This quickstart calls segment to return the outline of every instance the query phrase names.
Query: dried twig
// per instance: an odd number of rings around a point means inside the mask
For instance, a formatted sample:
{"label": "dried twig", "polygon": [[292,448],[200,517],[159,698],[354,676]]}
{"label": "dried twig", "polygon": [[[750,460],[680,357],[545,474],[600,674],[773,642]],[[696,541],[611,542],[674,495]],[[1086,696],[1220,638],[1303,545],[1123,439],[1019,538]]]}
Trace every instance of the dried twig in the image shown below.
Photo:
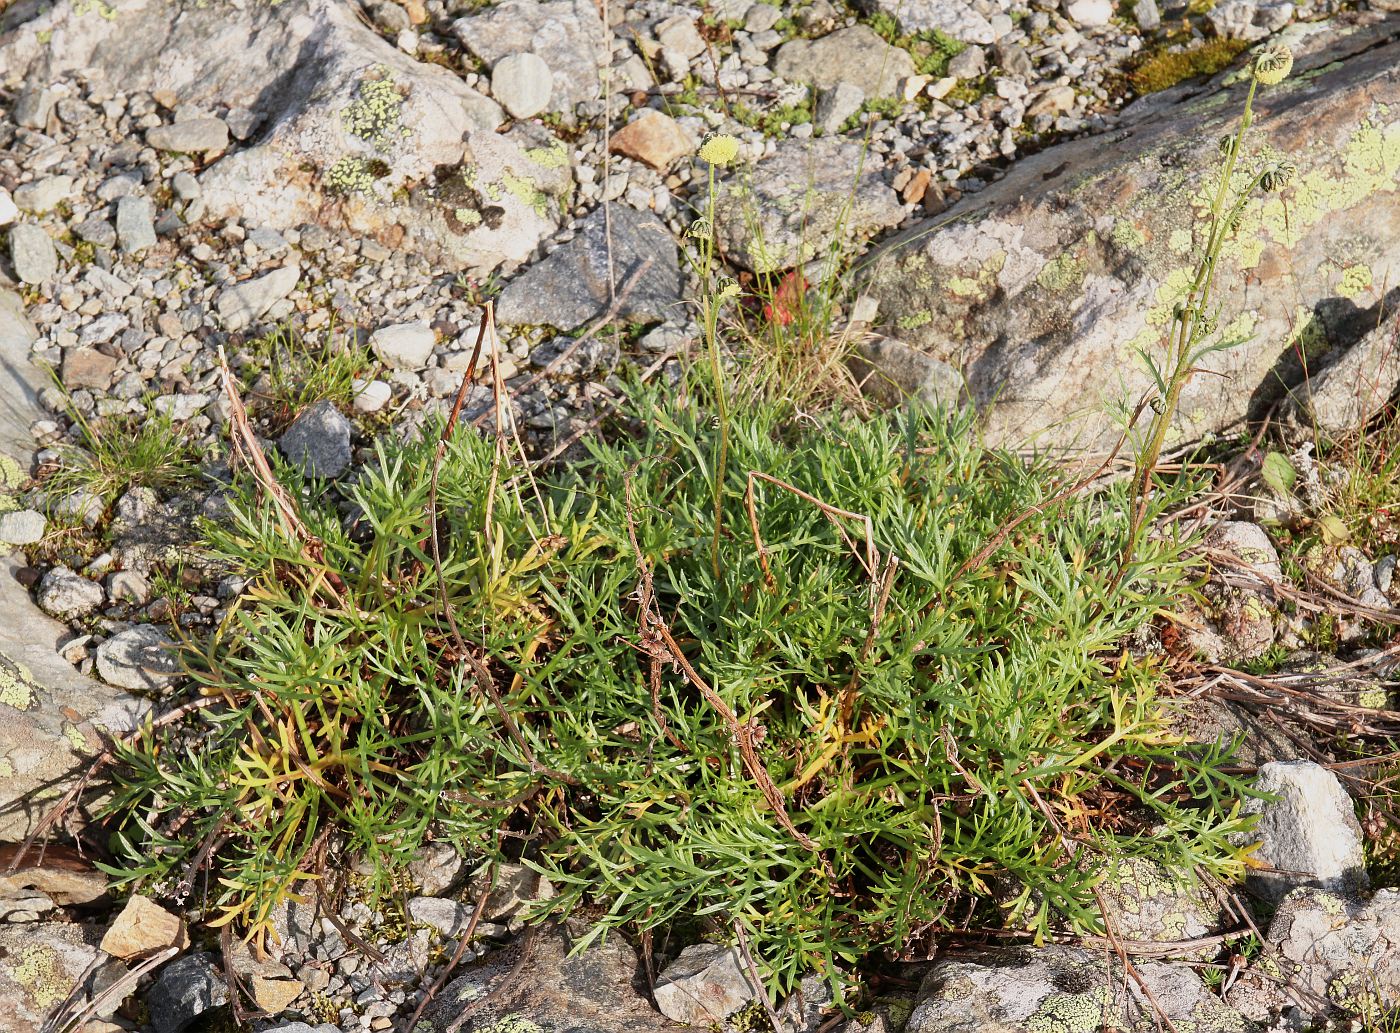
{"label": "dried twig", "polygon": [[775,1033],[785,1033],[785,1025],[780,1018],[766,988],[749,948],[746,935],[741,922],[736,919],[732,924],[738,945],[752,984],[763,1006]]}
{"label": "dried twig", "polygon": [[495,872],[494,865],[488,873],[484,889],[479,896],[473,912],[453,954],[441,972],[425,992],[405,1028],[410,1031],[418,1029],[418,1021],[423,1011],[446,983],[467,949],[478,925],[481,916],[484,912],[494,882]]}
{"label": "dried twig", "polygon": [[[587,341],[617,318],[624,302],[654,261],[648,256],[636,265],[621,285],[617,287],[606,310],[576,338],[547,364],[514,388],[512,393],[517,397],[541,380],[554,372]],[[481,426],[490,415],[489,409],[475,418],[473,422],[474,426]],[[469,370],[474,370],[474,361]]]}

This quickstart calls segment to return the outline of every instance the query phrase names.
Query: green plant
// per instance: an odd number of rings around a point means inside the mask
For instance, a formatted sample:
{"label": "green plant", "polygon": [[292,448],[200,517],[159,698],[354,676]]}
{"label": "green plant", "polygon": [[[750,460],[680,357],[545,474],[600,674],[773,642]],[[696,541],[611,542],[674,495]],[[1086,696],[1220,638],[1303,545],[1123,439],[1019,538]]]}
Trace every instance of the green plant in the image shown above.
{"label": "green plant", "polygon": [[907,51],[914,60],[916,69],[919,73],[937,77],[946,74],[949,61],[964,50],[968,45],[938,30],[921,31],[910,33],[903,32],[895,18],[880,11],[869,16],[868,23],[873,30],[892,45]]}
{"label": "green plant", "polygon": [[150,408],[144,413],[100,418],[87,416],[70,404],[68,414],[78,431],[77,445],[59,445],[57,465],[43,473],[44,493],[55,503],[76,492],[85,491],[97,496],[105,506],[131,487],[147,487],[163,491],[186,487],[198,480],[199,452],[187,431],[169,413]]}
{"label": "green plant", "polygon": [[1205,215],[1207,238],[1199,253],[1190,283],[1176,303],[1168,330],[1164,362],[1146,348],[1134,347],[1155,388],[1127,419],[1128,433],[1136,433],[1135,419],[1150,405],[1153,414],[1136,446],[1134,460],[1135,505],[1133,518],[1124,545],[1120,566],[1127,567],[1147,524],[1147,514],[1156,466],[1175,416],[1182,390],[1194,375],[1201,360],[1212,353],[1236,346],[1247,338],[1218,339],[1219,307],[1212,301],[1220,252],[1257,188],[1274,193],[1289,184],[1296,170],[1292,161],[1272,154],[1247,169],[1238,167],[1253,118],[1253,101],[1259,85],[1277,85],[1291,70],[1294,56],[1286,46],[1276,44],[1264,48],[1254,57],[1249,85],[1237,131],[1222,138],[1218,144],[1222,161],[1209,212]]}
{"label": "green plant", "polygon": [[1189,78],[1214,75],[1230,66],[1249,45],[1246,40],[1230,38],[1214,38],[1185,49],[1172,49],[1174,44],[1163,44],[1148,49],[1133,64],[1127,75],[1127,80],[1132,89],[1140,95],[1163,91]]}
{"label": "green plant", "polygon": [[[590,459],[534,492],[488,436],[450,435],[437,468],[435,436],[401,450],[385,447],[348,489],[352,523],[329,498],[308,497],[292,525],[274,503],[245,495],[228,526],[209,529],[216,555],[252,580],[216,639],[187,658],[205,693],[223,701],[189,729],[164,729],[128,750],[107,819],[123,861],[112,869],[122,883],[179,879],[198,861],[214,869],[218,918],[263,935],[278,902],[318,877],[310,852],[324,831],[337,830],[383,882],[431,829],[491,858],[522,855],[561,890],[536,916],[599,902],[596,934],[698,915],[740,930],[782,988],[814,968],[832,977],[873,950],[899,949],[921,930],[957,927],[969,897],[1012,886],[1012,911],[1043,933],[1054,914],[1094,928],[1097,866],[1071,863],[1071,854],[1136,855],[1233,878],[1244,862],[1229,838],[1247,828],[1223,748],[1186,744],[1171,733],[1157,660],[1123,651],[1122,642],[1168,608],[1193,573],[1182,542],[1163,536],[1144,543],[1128,575],[1111,584],[1106,563],[1128,530],[1128,484],[1054,503],[1062,487],[1050,466],[978,448],[965,416],[912,410],[878,419],[793,417],[785,406],[741,404],[729,412],[724,534],[713,536],[718,423],[691,400],[637,391],[626,422],[636,433],[590,444]],[[294,471],[282,470],[290,498],[306,498]],[[1160,492],[1152,513],[1180,495]]]}
{"label": "green plant", "polygon": [[252,401],[279,431],[305,408],[321,400],[329,400],[346,409],[353,403],[355,379],[371,376],[377,367],[367,348],[354,344],[354,333],[337,335],[334,325],[311,341],[287,325],[250,342],[248,360],[239,372],[250,382],[262,377],[263,392],[252,396]]}

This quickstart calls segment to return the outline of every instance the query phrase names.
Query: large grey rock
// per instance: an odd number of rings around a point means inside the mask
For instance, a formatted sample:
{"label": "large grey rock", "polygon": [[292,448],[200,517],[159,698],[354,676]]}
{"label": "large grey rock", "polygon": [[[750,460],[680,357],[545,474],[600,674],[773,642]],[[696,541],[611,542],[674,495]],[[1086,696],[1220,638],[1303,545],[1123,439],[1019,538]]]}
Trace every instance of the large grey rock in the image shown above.
{"label": "large grey rock", "polygon": [[308,477],[335,478],[348,468],[351,458],[351,425],[330,400],[323,400],[315,403],[299,414],[277,442],[282,453]]}
{"label": "large grey rock", "polygon": [[261,317],[278,301],[284,298],[294,289],[300,278],[300,273],[296,264],[292,263],[223,290],[216,300],[216,309],[225,328],[232,331],[245,328]]}
{"label": "large grey rock", "polygon": [[434,1029],[447,1029],[465,1008],[489,994],[489,999],[461,1027],[463,1033],[484,1033],[489,1030],[521,1029],[570,1030],[580,1033],[664,1033],[686,1029],[662,1019],[637,989],[641,966],[634,950],[620,936],[611,936],[572,956],[570,935],[557,926],[541,927],[527,960],[528,977],[504,983],[515,961],[512,950],[493,951],[446,986],[423,1015]]}
{"label": "large grey rock", "polygon": [[226,154],[198,176],[203,201],[210,218],[235,217],[250,225],[282,230],[308,223],[339,224],[393,247],[421,252],[449,267],[486,273],[506,261],[521,262],[559,225],[562,194],[570,184],[568,149],[522,147],[513,136],[494,133],[504,116],[499,105],[466,86],[452,71],[405,55],[337,0],[300,0],[226,7],[190,0],[154,4],[141,0],[112,0],[112,20],[84,16],[82,0],[63,0],[20,21],[0,48],[0,63],[12,76],[38,81],[88,67],[129,92],[165,90],[190,107],[247,109],[263,115],[262,126],[247,146]]}
{"label": "large grey rock", "polygon": [[10,230],[10,252],[15,274],[22,283],[37,285],[53,278],[58,270],[57,254],[52,240],[42,227],[31,223],[19,223]]}
{"label": "large grey rock", "polygon": [[59,644],[72,636],[67,627],[39,612],[15,577],[20,562],[11,557],[0,558],[0,841],[23,839],[57,796],[67,789],[87,765],[84,757],[102,744],[98,729],[121,735],[134,730],[148,706],[144,701],[80,675],[58,653]]}
{"label": "large grey rock", "polygon": [[[937,962],[923,980],[904,1033],[1086,1033],[1095,1029],[1153,1029],[1154,1006],[1142,989],[1107,952],[1057,945],[1038,949],[1020,948],[993,950]],[[1136,971],[1174,1027],[1202,1033],[1244,1033],[1252,1027],[1243,1017],[1222,1003],[1192,969],[1135,958]]]}
{"label": "large grey rock", "polygon": [[29,472],[34,451],[34,444],[30,431],[31,424],[47,415],[38,400],[39,393],[51,383],[50,379],[30,361],[31,345],[39,333],[26,315],[22,300],[10,290],[0,286],[0,488],[17,488]]}
{"label": "large grey rock", "polygon": [[758,998],[760,988],[753,987],[738,949],[711,943],[698,943],[686,947],[675,960],[662,971],[653,989],[653,996],[660,1011],[672,1020],[695,1026],[723,1025],[727,1017]]}
{"label": "large grey rock", "polygon": [[[860,7],[870,12],[879,12],[894,18],[906,33],[939,31],[955,39],[970,43],[989,44],[997,41],[998,34],[991,21],[967,0],[862,0]],[[1002,2],[994,4],[1004,14],[1009,12],[1010,4]]]}
{"label": "large grey rock", "polygon": [[786,43],[778,50],[774,63],[774,73],[787,81],[810,83],[819,90],[833,87],[841,81],[858,86],[868,98],[895,96],[900,81],[916,73],[913,59],[907,52],[889,44],[865,25],[839,30],[817,40],[794,39]]}
{"label": "large grey rock", "polygon": [[451,29],[468,51],[491,67],[513,54],[530,53],[540,58],[552,73],[553,87],[549,101],[550,109],[572,124],[576,105],[601,96],[600,67],[610,63],[607,35],[596,5],[590,0],[508,0],[454,21]]}
{"label": "large grey rock", "polygon": [[101,964],[102,955],[97,946],[100,930],[90,926],[75,923],[46,922],[36,925],[0,925],[0,1033],[34,1033],[41,1028],[52,1011],[73,992],[79,1006],[114,982],[125,970],[121,963],[111,960]]}
{"label": "large grey rock", "polygon": [[[1263,1009],[1283,1003],[1301,1004],[1309,1018],[1324,1018],[1330,1007],[1374,1020],[1400,1006],[1400,889],[1380,889],[1366,902],[1314,888],[1299,888],[1283,899],[1268,929],[1266,941],[1274,949],[1263,965],[1249,971],[1225,997],[1231,1005],[1267,1022]],[[1290,997],[1280,1000],[1279,986],[1287,987]]]}
{"label": "large grey rock", "polygon": [[[1218,174],[1200,142],[1219,138],[1237,126],[1245,85],[1218,78],[1205,86],[1185,84],[1129,108],[1116,132],[1062,144],[1019,161],[1004,178],[883,244],[866,262],[867,288],[879,301],[881,319],[902,339],[961,369],[984,417],[986,441],[1106,448],[1120,436],[1111,406],[1126,400],[1131,407],[1152,383],[1133,348],[1162,355],[1163,335],[1192,264],[1190,235],[1199,213],[1194,201]],[[1253,146],[1273,145],[1298,165],[1292,186],[1249,204],[1221,259],[1216,292],[1221,333],[1247,342],[1207,356],[1185,391],[1170,442],[1228,430],[1250,415],[1260,415],[1302,374],[1301,353],[1314,369],[1330,348],[1351,342],[1375,324],[1368,296],[1350,285],[1400,283],[1400,82],[1392,73],[1400,59],[1397,22],[1371,20],[1368,24],[1319,31],[1296,45],[1295,74],[1280,87],[1262,89],[1256,101]],[[1338,240],[1351,241],[1345,258],[1334,249]]]}
{"label": "large grey rock", "polygon": [[1361,429],[1390,403],[1400,389],[1400,317],[1393,315],[1321,368],[1314,370],[1291,392],[1280,413],[1281,422],[1294,438],[1307,441],[1317,434],[1334,439]]}
{"label": "large grey rock", "polygon": [[1252,870],[1247,883],[1250,890],[1270,902],[1277,902],[1295,888],[1307,886],[1351,894],[1369,886],[1365,865],[1363,839],[1352,801],[1334,773],[1309,760],[1267,763],[1260,768],[1253,788],[1277,798],[1272,800],[1252,798],[1245,802],[1244,812],[1260,815],[1255,830],[1247,838],[1260,842],[1253,856],[1269,868]]}
{"label": "large grey rock", "polygon": [[183,956],[165,966],[146,996],[152,1026],[156,1033],[183,1033],[199,1016],[227,1002],[227,983],[215,965],[214,954],[200,952]]}
{"label": "large grey rock", "polygon": [[547,325],[570,331],[605,312],[610,301],[609,270],[614,274],[613,288],[620,289],[643,261],[651,262],[630,291],[620,298],[619,318],[664,320],[681,300],[682,281],[675,241],[665,223],[653,214],[617,204],[610,209],[611,263],[609,259],[609,230],[603,208],[596,209],[584,219],[577,236],[509,282],[497,302],[497,318],[505,325]]}
{"label": "large grey rock", "polygon": [[107,683],[124,689],[153,691],[164,688],[179,671],[179,664],[173,652],[176,643],[163,629],[150,625],[137,625],[121,631],[101,643],[96,650],[95,661],[99,676]]}
{"label": "large grey rock", "polygon": [[836,137],[814,140],[786,140],[779,143],[775,153],[752,169],[738,168],[722,179],[715,211],[715,227],[722,247],[730,259],[758,273],[787,269],[833,253],[903,220],[905,212],[896,193],[881,177],[879,159],[856,142]]}

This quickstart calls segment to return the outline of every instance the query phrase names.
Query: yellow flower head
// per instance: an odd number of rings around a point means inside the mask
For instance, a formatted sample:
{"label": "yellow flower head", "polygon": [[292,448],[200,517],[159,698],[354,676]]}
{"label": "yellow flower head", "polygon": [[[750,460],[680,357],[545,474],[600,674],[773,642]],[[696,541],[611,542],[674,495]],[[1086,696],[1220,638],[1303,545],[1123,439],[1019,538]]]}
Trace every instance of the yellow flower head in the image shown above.
{"label": "yellow flower head", "polygon": [[698,152],[701,159],[714,166],[725,166],[734,160],[738,154],[739,140],[728,134],[715,132],[707,135]]}
{"label": "yellow flower head", "polygon": [[1285,44],[1271,44],[1258,53],[1254,60],[1253,73],[1256,80],[1265,85],[1277,85],[1291,72],[1294,60],[1291,50]]}

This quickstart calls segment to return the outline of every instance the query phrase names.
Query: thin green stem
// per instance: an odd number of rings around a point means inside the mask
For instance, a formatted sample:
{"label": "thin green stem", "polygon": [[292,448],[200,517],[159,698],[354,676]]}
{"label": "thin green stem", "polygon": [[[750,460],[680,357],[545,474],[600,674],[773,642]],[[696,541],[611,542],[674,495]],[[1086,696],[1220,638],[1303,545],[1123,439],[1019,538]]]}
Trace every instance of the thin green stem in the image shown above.
{"label": "thin green stem", "polygon": [[723,524],[723,506],[728,447],[729,417],[718,337],[718,303],[711,279],[715,206],[715,166],[710,164],[706,220],[711,232],[706,234],[704,247],[702,298],[705,330],[709,352],[718,419],[717,453],[714,465],[713,504],[714,509],[713,532],[711,547],[711,564],[716,580],[721,576],[720,546]]}

